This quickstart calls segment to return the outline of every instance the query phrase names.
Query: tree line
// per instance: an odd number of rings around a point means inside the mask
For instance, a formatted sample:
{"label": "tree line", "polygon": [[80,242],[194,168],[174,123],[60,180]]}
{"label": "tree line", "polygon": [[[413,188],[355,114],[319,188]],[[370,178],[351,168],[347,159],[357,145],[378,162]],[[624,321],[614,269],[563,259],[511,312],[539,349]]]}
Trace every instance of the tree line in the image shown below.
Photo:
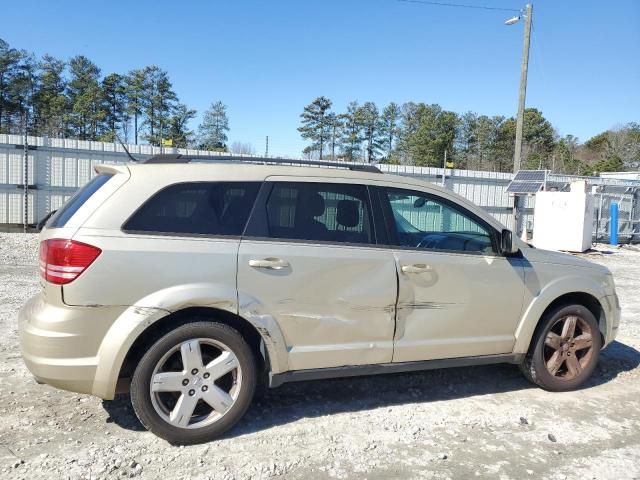
{"label": "tree line", "polygon": [[27,51],[14,48],[0,38],[0,133],[22,134],[26,131],[31,135],[114,142],[120,139],[137,144],[141,141],[158,146],[164,141],[178,147],[196,147],[209,150],[227,150],[229,124],[226,106],[220,101],[215,101],[205,113],[196,133],[190,129],[190,123],[197,111],[180,102],[172,86],[168,73],[155,65],[133,70],[125,74],[113,73],[102,75],[101,69],[87,57],[80,55],[64,61],[47,54],[39,59]]}
{"label": "tree line", "polygon": [[[144,142],[157,146],[170,139],[172,146],[255,154],[253,145],[235,141],[228,147],[229,120],[226,106],[220,101],[213,101],[195,132],[190,127],[197,111],[180,102],[167,72],[153,65],[123,73],[102,74],[101,68],[81,54],[65,61],[46,54],[39,59],[27,51],[14,48],[0,38],[0,133],[27,133],[31,135],[106,141]],[[392,103],[380,108],[373,102],[350,102],[342,113],[333,111],[331,99],[319,97],[303,108],[299,133],[309,143],[302,153],[304,157],[353,161],[382,162],[441,167],[446,159],[457,168],[502,171],[512,171],[516,123],[514,118],[447,111],[437,104],[427,104],[420,102]],[[522,168],[545,169],[574,174],[592,174],[596,172],[640,168],[640,124],[631,123],[603,132],[582,143],[573,135],[559,136],[553,126],[538,109],[529,108],[525,112]]]}
{"label": "tree line", "polygon": [[[443,109],[440,105],[410,102],[399,105],[392,102],[381,109],[372,102],[350,102],[343,113],[332,112],[332,101],[322,95],[303,108],[299,130],[302,138],[310,142],[302,153],[308,158],[391,163],[438,167],[447,164],[456,168],[512,172],[516,126],[515,118],[481,115],[471,111],[461,114]],[[596,172],[640,168],[640,123],[630,123],[601,133],[581,144],[574,135],[559,136],[550,121],[537,108],[527,108],[524,115],[522,169],[547,169],[562,173],[590,175]]]}

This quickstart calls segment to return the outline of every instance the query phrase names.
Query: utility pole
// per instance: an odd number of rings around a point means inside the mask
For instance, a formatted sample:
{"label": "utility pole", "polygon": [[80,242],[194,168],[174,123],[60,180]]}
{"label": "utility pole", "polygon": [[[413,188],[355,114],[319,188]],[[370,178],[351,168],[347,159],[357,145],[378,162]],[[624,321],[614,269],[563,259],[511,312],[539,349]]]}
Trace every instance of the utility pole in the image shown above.
{"label": "utility pole", "polygon": [[266,138],[265,149],[265,157],[268,157],[269,155],[269,137],[267,134]]}
{"label": "utility pole", "polygon": [[[530,42],[532,19],[532,5],[528,3],[525,7],[525,22],[521,68],[521,75],[520,82],[515,144],[514,155],[513,172],[517,173],[521,167],[522,143],[523,135],[524,115],[526,100],[526,90],[528,74],[528,67]],[[513,217],[513,228],[514,232],[518,237],[522,234],[524,225],[523,202],[524,197],[515,194],[514,198]],[[515,17],[504,22],[508,25],[516,24],[521,17]]]}
{"label": "utility pole", "polygon": [[527,3],[525,13],[525,22],[523,48],[522,56],[518,111],[517,117],[514,162],[513,170],[515,174],[521,167],[522,140],[523,134],[524,115],[526,96],[526,91],[528,72],[529,51],[532,19],[532,5]]}

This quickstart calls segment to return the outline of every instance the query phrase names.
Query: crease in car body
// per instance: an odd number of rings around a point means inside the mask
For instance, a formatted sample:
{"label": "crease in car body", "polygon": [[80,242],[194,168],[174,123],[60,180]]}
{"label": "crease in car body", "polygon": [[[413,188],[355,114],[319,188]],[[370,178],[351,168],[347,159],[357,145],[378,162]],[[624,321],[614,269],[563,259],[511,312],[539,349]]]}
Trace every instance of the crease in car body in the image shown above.
{"label": "crease in car body", "polygon": [[[247,409],[259,376],[265,374],[271,387],[290,381],[502,362],[519,363],[528,379],[550,390],[576,389],[594,368],[599,348],[615,339],[620,313],[609,271],[579,259],[534,249],[513,236],[488,214],[453,193],[415,179],[349,169],[351,165],[327,170],[315,167],[231,164],[137,165],[99,170],[114,175],[70,217],[68,225],[42,230],[41,239],[69,238],[101,249],[100,257],[63,288],[42,279],[43,291],[24,306],[19,315],[20,342],[25,362],[36,378],[58,387],[111,399],[118,390],[123,363],[130,362],[132,405],[144,425],[163,438],[180,443],[196,443],[216,438],[236,423]],[[583,330],[603,332],[594,341],[580,377],[568,378],[545,371],[545,334],[568,315],[580,317]],[[167,415],[177,397],[193,396],[212,411],[205,415]],[[223,403],[205,392],[221,387]],[[586,295],[594,297],[602,309],[596,312]],[[74,265],[52,264],[63,272]]]}

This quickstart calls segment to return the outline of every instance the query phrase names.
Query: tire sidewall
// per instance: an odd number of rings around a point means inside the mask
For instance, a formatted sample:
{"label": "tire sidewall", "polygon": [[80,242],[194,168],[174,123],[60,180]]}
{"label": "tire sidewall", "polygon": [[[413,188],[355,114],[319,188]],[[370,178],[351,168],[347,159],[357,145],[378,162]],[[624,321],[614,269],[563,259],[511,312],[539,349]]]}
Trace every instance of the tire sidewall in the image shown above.
{"label": "tire sidewall", "polygon": [[[256,366],[254,357],[250,348],[238,332],[226,325],[214,322],[195,322],[178,327],[156,341],[141,359],[134,373],[130,390],[132,404],[137,415],[143,425],[154,434],[174,444],[189,444],[209,441],[221,435],[234,426],[246,411],[252,400],[256,383]],[[168,423],[156,412],[151,400],[150,384],[153,372],[158,362],[167,351],[184,342],[196,338],[210,338],[221,342],[231,349],[238,359],[242,373],[242,385],[238,396],[233,405],[222,418],[210,425],[195,429],[179,428]]]}
{"label": "tire sidewall", "polygon": [[[598,323],[591,311],[580,305],[565,305],[554,310],[547,315],[541,323],[537,332],[534,346],[532,353],[533,367],[535,371],[536,382],[545,389],[553,391],[567,391],[576,389],[585,381],[589,378],[597,364],[602,343]],[[571,380],[567,380],[554,376],[547,370],[546,363],[544,359],[544,350],[546,337],[551,328],[557,320],[570,315],[578,316],[588,323],[592,330],[592,357],[588,365],[582,370],[578,376]]]}

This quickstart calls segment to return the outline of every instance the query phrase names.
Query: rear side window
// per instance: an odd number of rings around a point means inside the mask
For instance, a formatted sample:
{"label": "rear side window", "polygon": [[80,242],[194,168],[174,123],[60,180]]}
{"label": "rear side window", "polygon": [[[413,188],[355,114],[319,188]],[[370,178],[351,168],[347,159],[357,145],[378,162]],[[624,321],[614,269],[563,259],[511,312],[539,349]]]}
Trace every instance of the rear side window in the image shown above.
{"label": "rear side window", "polygon": [[143,204],[123,226],[124,231],[134,232],[221,235],[237,236],[242,234],[252,208],[260,183],[256,182],[190,182],[171,185],[160,191]]}
{"label": "rear side window", "polygon": [[374,243],[367,188],[362,185],[355,185],[320,183],[276,183],[267,202],[267,215],[269,236],[274,238],[370,244]]}
{"label": "rear side window", "polygon": [[113,175],[111,174],[100,174],[95,177],[86,184],[73,195],[51,218],[46,225],[47,228],[60,228],[65,226],[68,221],[88,199],[104,185]]}

